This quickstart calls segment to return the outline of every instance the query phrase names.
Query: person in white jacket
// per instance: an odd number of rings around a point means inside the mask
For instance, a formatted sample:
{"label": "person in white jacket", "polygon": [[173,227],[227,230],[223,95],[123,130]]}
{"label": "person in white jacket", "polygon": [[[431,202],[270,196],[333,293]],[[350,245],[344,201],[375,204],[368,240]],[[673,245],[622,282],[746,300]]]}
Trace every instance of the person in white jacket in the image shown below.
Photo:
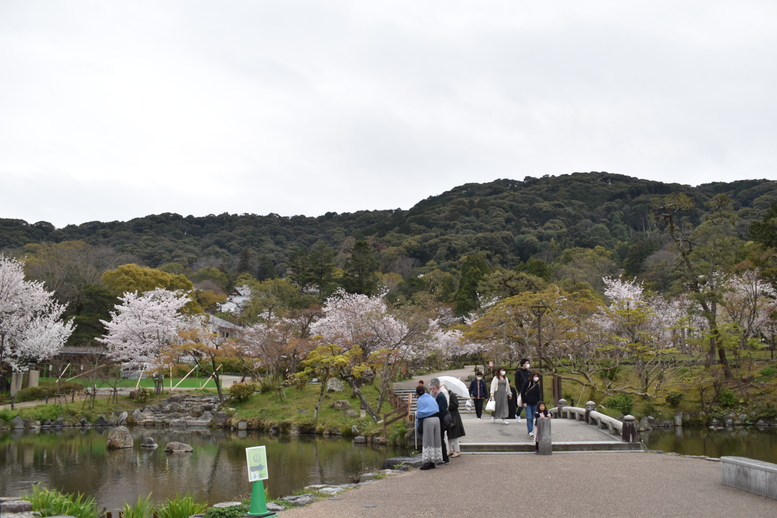
{"label": "person in white jacket", "polygon": [[503,367],[496,370],[496,374],[492,380],[490,388],[490,396],[494,398],[496,407],[492,417],[492,423],[498,419],[502,419],[505,425],[509,424],[507,419],[508,415],[508,399],[512,397],[511,393],[509,380],[506,376],[506,371]]}

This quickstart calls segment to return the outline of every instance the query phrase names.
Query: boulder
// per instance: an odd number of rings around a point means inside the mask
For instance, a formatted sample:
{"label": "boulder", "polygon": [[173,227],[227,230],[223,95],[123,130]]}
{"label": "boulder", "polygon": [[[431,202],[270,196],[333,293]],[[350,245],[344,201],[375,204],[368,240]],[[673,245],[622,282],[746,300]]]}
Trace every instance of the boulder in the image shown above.
{"label": "boulder", "polygon": [[141,448],[148,449],[154,449],[158,447],[158,445],[152,437],[145,437],[143,441],[140,446]]}
{"label": "boulder", "polygon": [[212,421],[214,425],[218,427],[224,427],[228,423],[229,419],[229,415],[225,412],[214,412]]}
{"label": "boulder", "polygon": [[355,410],[349,409],[344,412],[344,416],[347,418],[357,418],[360,416],[359,415]]}
{"label": "boulder", "polygon": [[193,452],[193,448],[189,445],[184,443],[178,442],[171,442],[166,445],[164,452],[169,453],[176,454],[185,453],[189,453]]}
{"label": "boulder", "polygon": [[32,513],[32,503],[26,500],[19,500],[8,498],[9,499],[4,498],[0,500],[0,515],[9,515],[19,513]]}
{"label": "boulder", "polygon": [[374,381],[375,377],[375,373],[372,369],[368,368],[362,373],[361,380],[365,385],[369,385],[370,384]]}
{"label": "boulder", "polygon": [[346,400],[338,400],[333,403],[333,408],[337,410],[344,410],[352,408],[350,402]]}
{"label": "boulder", "polygon": [[212,506],[214,508],[224,509],[234,507],[238,507],[242,505],[242,502],[234,501],[230,501],[228,502],[223,502],[217,503]]}
{"label": "boulder", "polygon": [[286,509],[285,506],[280,505],[271,501],[266,503],[266,508],[268,512],[272,512],[277,513]]}
{"label": "boulder", "polygon": [[128,428],[124,426],[118,426],[110,431],[106,443],[106,449],[119,449],[132,448],[134,445],[134,440]]}
{"label": "boulder", "polygon": [[344,391],[344,383],[340,379],[336,378],[331,378],[327,381],[326,390],[328,392],[340,392]]}
{"label": "boulder", "polygon": [[11,428],[14,429],[24,429],[25,426],[24,421],[20,416],[15,416],[10,422]]}
{"label": "boulder", "polygon": [[412,457],[394,457],[385,459],[383,463],[383,469],[394,469],[401,468],[401,466],[410,466],[418,468],[423,464],[422,457],[421,455],[417,455]]}
{"label": "boulder", "polygon": [[284,501],[296,506],[304,506],[314,502],[315,500],[315,496],[311,494],[303,494],[301,495],[294,495],[281,498],[280,500]]}
{"label": "boulder", "polygon": [[104,415],[100,415],[96,418],[95,423],[94,422],[95,427],[103,427],[108,426],[108,422],[106,419]]}

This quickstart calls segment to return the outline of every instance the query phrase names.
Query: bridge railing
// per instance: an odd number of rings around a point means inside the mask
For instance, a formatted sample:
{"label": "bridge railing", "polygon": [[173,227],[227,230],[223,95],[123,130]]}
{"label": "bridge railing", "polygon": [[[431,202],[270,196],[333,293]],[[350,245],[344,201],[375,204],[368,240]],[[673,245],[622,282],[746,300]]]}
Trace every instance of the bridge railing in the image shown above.
{"label": "bridge railing", "polygon": [[554,417],[561,418],[574,419],[580,421],[584,421],[588,424],[594,425],[601,429],[607,429],[610,434],[615,435],[621,435],[623,442],[638,442],[636,420],[633,416],[628,415],[621,421],[605,414],[596,411],[596,404],[592,401],[588,401],[585,408],[567,406],[565,399],[560,399],[558,406],[551,409]]}

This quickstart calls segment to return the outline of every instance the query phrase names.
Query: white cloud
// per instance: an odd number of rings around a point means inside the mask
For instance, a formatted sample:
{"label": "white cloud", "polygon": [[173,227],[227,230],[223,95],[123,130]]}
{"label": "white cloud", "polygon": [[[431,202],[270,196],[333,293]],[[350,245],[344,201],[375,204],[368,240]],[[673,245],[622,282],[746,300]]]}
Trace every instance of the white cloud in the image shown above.
{"label": "white cloud", "polygon": [[226,212],[318,215],[328,211],[403,208],[462,183],[597,170],[688,184],[754,178],[777,178],[776,120],[777,38],[772,26],[777,5],[767,1],[655,2],[363,2],[333,1],[132,2],[13,0],[0,3],[0,190],[3,194],[0,216],[62,224],[131,218],[164,211],[198,215]]}

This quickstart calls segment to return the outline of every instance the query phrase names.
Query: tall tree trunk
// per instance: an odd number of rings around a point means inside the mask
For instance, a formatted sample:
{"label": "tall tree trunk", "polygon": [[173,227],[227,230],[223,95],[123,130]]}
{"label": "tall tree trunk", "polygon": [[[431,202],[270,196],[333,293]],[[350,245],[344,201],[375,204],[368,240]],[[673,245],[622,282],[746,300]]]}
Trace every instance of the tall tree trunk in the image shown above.
{"label": "tall tree trunk", "polygon": [[360,401],[361,405],[361,408],[365,410],[370,416],[374,422],[378,422],[380,419],[379,415],[374,411],[359,388],[355,380],[352,376],[346,378],[354,393]]}

